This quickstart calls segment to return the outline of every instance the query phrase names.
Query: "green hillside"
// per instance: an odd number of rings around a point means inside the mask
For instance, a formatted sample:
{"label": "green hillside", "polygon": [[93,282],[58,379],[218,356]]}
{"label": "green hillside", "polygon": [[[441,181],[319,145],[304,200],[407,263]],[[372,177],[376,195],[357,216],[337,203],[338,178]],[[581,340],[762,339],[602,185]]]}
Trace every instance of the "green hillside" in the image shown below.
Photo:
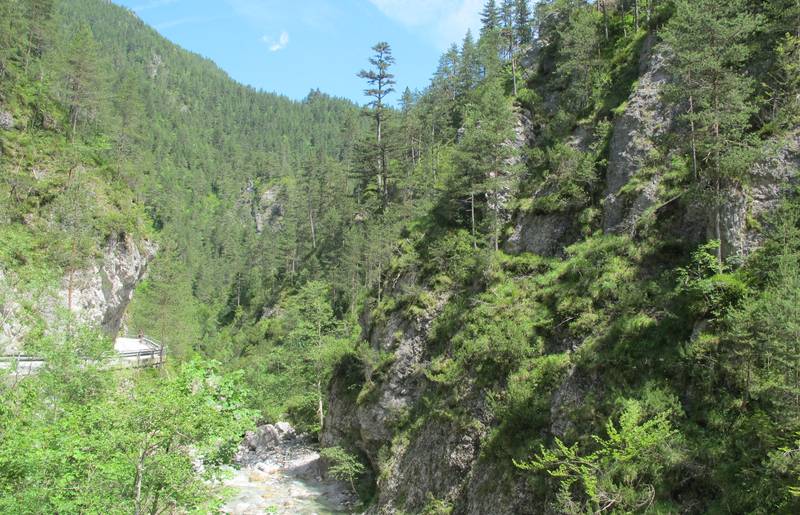
{"label": "green hillside", "polygon": [[[796,188],[800,158],[800,6],[795,0],[562,0],[486,2],[480,31],[447,50],[426,90],[397,92],[398,108],[385,104],[395,77],[390,43],[364,49],[365,108],[314,90],[301,103],[239,85],[211,62],[171,44],[127,10],[102,0],[0,0],[0,269],[4,296],[30,308],[35,325],[24,345],[60,356],[97,350],[109,342],[76,322],[55,323],[26,296],[92,265],[113,237],[158,243],[147,278],[137,286],[126,320],[130,332],[142,331],[168,344],[173,368],[129,380],[164,397],[134,417],[116,419],[126,378],[95,373],[79,380],[54,370],[5,389],[0,421],[0,511],[41,503],[47,513],[140,512],[144,502],[135,486],[137,446],[108,428],[109,446],[60,445],[51,428],[73,436],[105,417],[128,429],[164,409],[183,407],[167,443],[154,452],[153,480],[144,486],[153,513],[188,508],[212,513],[223,494],[200,487],[183,448],[196,438],[221,465],[247,424],[286,421],[318,438],[335,469],[376,513],[796,513],[800,507],[800,386],[798,382],[800,223]],[[75,463],[96,462],[106,486],[97,489]],[[192,418],[201,405],[222,406],[211,420]],[[56,471],[41,465],[54,456],[70,465]],[[117,461],[103,461],[107,448],[123,449]],[[104,488],[116,492],[102,504],[97,500]],[[208,386],[199,400],[189,384]]]}

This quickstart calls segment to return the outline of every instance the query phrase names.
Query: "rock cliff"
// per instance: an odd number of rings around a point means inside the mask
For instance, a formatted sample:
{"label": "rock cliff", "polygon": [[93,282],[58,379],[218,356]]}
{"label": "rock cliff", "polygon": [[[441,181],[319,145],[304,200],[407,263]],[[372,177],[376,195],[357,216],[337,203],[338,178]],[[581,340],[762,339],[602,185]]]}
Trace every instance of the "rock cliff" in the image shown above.
{"label": "rock cliff", "polygon": [[39,318],[46,324],[55,320],[57,310],[67,308],[71,296],[71,310],[81,322],[97,327],[112,336],[117,336],[122,326],[125,312],[132,298],[135,287],[145,276],[148,265],[155,255],[156,245],[147,241],[135,242],[128,235],[109,239],[100,258],[89,267],[76,271],[71,278],[64,276],[54,289],[44,289],[33,292],[29,289],[23,294],[16,290],[12,277],[0,270],[0,315],[0,349],[6,354],[20,352],[26,335]]}
{"label": "rock cliff", "polygon": [[[322,446],[342,445],[361,455],[372,465],[377,491],[370,513],[418,513],[435,506],[460,514],[513,514],[546,512],[546,507],[534,505],[536,497],[529,476],[512,466],[511,452],[492,446],[501,421],[493,411],[493,399],[477,381],[443,386],[427,375],[434,360],[432,346],[448,344],[436,341],[432,331],[451,298],[447,294],[426,292],[437,301],[423,314],[410,315],[402,310],[362,317],[362,333],[371,351],[382,357],[374,368],[354,359],[341,364],[329,388],[329,404],[322,435]],[[597,213],[590,228],[601,238],[629,241],[618,234],[637,238],[637,225],[645,214],[654,212],[664,219],[659,227],[690,247],[701,239],[712,209],[695,201],[671,202],[664,198],[660,167],[652,165],[669,157],[661,138],[675,133],[676,114],[665,102],[662,95],[668,82],[664,54],[653,37],[645,41],[639,59],[639,79],[611,127],[606,175],[598,174],[598,182],[586,204],[557,211],[521,212],[513,219],[505,250],[514,254],[527,252],[549,257],[563,257],[566,247],[583,237],[576,217],[587,209]],[[800,165],[800,130],[771,143],[742,185],[730,186],[730,201],[722,208],[722,243],[725,256],[749,254],[760,242],[759,224],[764,224],[796,179]],[[584,346],[584,339],[560,335],[557,326],[546,344],[550,352],[564,354],[568,362],[548,392],[539,412],[543,421],[537,437],[569,439],[574,430],[576,415],[591,396],[602,395],[602,381],[597,372],[570,360]],[[566,144],[575,151],[588,152],[595,144],[593,131],[579,127]],[[527,115],[520,117],[516,145],[530,144],[534,138]],[[546,185],[534,190],[533,199],[549,194]],[[449,409],[438,409],[449,401]],[[668,209],[654,210],[668,203]]]}
{"label": "rock cliff", "polygon": [[639,65],[640,78],[635,89],[631,94],[622,113],[615,122],[610,144],[603,207],[603,225],[606,232],[631,232],[638,218],[656,201],[661,178],[659,174],[650,172],[647,165],[658,158],[658,140],[668,131],[675,116],[662,99],[664,88],[670,79],[665,66],[664,51],[656,45],[655,37],[651,36],[645,42]]}
{"label": "rock cliff", "polygon": [[[115,336],[120,330],[125,312],[132,298],[135,287],[145,276],[148,265],[155,255],[156,247],[153,243],[145,241],[137,243],[127,236],[109,239],[102,258],[89,267],[75,273],[72,279],[72,310],[81,321],[101,328],[110,335]],[[65,306],[68,301],[69,293],[69,278],[64,278],[57,296]]]}

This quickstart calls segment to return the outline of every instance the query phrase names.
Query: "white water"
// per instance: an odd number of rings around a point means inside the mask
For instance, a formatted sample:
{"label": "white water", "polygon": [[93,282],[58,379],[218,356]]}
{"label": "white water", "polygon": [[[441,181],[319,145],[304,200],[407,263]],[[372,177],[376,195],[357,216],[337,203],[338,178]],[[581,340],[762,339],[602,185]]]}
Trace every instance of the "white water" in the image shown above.
{"label": "white water", "polygon": [[272,514],[316,514],[353,513],[348,507],[354,500],[344,484],[340,482],[321,480],[320,473],[319,453],[299,442],[283,442],[267,455],[247,459],[241,468],[233,471],[233,477],[225,481],[224,485],[234,490],[235,494],[223,507],[222,513],[241,515]]}

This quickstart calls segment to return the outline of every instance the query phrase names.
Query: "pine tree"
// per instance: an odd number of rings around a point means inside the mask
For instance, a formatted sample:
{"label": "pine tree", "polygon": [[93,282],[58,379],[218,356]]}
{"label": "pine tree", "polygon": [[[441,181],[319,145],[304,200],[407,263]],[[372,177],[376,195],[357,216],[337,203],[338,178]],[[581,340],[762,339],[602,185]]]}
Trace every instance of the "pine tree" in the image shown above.
{"label": "pine tree", "polygon": [[513,138],[512,110],[510,102],[503,94],[503,88],[498,80],[491,80],[482,85],[477,94],[476,101],[468,106],[465,117],[463,134],[459,143],[456,159],[457,165],[462,174],[456,178],[457,184],[452,185],[457,197],[466,198],[466,203],[469,207],[469,226],[473,237],[474,247],[478,245],[479,232],[489,233],[490,244],[496,251],[499,247],[500,231],[504,221],[504,213],[503,198],[513,185],[517,174],[516,167],[508,166],[515,151],[507,142]]}
{"label": "pine tree", "polygon": [[531,17],[528,0],[516,0],[515,17],[515,28],[517,40],[520,47],[525,48],[529,47],[533,41],[533,36],[531,24]]}
{"label": "pine tree", "polygon": [[27,46],[24,42],[24,36],[27,20],[22,14],[22,9],[20,5],[20,0],[7,0],[0,3],[0,78],[4,75],[11,61],[20,59],[21,48]]}
{"label": "pine tree", "polygon": [[26,55],[25,66],[27,67],[31,58],[37,58],[41,56],[45,49],[50,31],[50,27],[54,12],[54,0],[26,0],[27,7],[26,14],[26,18],[28,26],[28,43]]}
{"label": "pine tree", "polygon": [[464,96],[476,86],[480,80],[480,62],[477,47],[473,39],[471,31],[469,29],[463,41],[458,61],[457,72],[457,79],[459,96]]}
{"label": "pine tree", "polygon": [[[677,0],[676,12],[663,35],[664,41],[673,51],[671,67],[676,82],[669,92],[673,98],[688,107],[684,117],[690,124],[690,150],[694,172],[715,206],[713,229],[715,239],[722,241],[721,218],[722,205],[726,200],[725,189],[741,182],[743,174],[755,157],[745,135],[754,108],[750,98],[754,88],[754,81],[747,76],[742,67],[749,55],[748,37],[759,28],[760,19],[748,12],[745,0]],[[718,248],[718,259],[722,261],[725,251],[725,241]]]}
{"label": "pine tree", "polygon": [[499,12],[495,0],[488,0],[481,14],[481,20],[482,24],[481,35],[494,31],[500,27],[500,21]]}
{"label": "pine tree", "polygon": [[378,166],[377,181],[383,204],[388,200],[388,187],[387,172],[388,168],[386,146],[384,142],[382,133],[386,115],[386,108],[383,100],[394,91],[395,80],[393,74],[389,70],[395,62],[391,48],[387,42],[378,42],[372,49],[374,54],[369,61],[373,69],[360,71],[357,76],[366,80],[371,87],[364,90],[365,95],[373,99],[369,104],[372,109],[372,115],[375,121],[376,139],[376,146],[378,150]]}
{"label": "pine tree", "polygon": [[74,138],[80,123],[94,120],[97,116],[104,98],[104,87],[99,57],[99,51],[91,30],[87,27],[83,27],[72,40],[67,50],[63,78],[63,94],[67,105],[72,138]]}
{"label": "pine tree", "polygon": [[568,11],[566,26],[560,31],[559,52],[560,65],[557,72],[566,91],[566,100],[571,104],[572,112],[581,113],[592,107],[595,96],[604,90],[604,82],[608,79],[604,69],[607,64],[600,56],[601,40],[598,28],[599,14],[593,9],[586,6],[580,6]]}

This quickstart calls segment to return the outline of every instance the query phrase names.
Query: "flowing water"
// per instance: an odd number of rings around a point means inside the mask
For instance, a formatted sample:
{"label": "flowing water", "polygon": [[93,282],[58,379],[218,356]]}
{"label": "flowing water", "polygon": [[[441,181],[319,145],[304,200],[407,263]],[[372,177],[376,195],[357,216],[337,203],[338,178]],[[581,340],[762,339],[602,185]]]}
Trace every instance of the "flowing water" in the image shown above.
{"label": "flowing water", "polygon": [[224,485],[235,492],[223,508],[222,513],[241,515],[270,514],[317,514],[354,513],[349,507],[355,501],[346,486],[340,482],[321,479],[319,454],[304,442],[298,440],[290,442],[282,442],[268,453],[257,456],[249,456],[242,460],[241,468],[233,470],[233,477],[225,481]]}

